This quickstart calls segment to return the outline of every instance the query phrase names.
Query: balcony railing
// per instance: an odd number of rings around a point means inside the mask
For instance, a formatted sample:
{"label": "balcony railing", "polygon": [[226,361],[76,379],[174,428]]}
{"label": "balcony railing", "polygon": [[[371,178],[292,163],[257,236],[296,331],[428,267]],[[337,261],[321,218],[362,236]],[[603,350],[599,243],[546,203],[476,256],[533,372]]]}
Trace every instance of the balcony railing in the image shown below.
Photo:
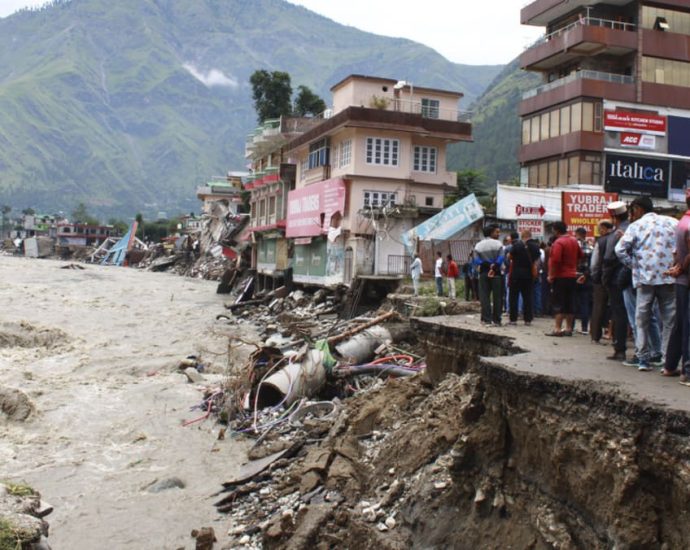
{"label": "balcony railing", "polygon": [[632,76],[588,70],[579,70],[562,78],[542,85],[538,87],[523,93],[522,99],[525,100],[534,97],[539,94],[552,90],[578,80],[583,79],[598,80],[621,84],[634,84],[634,79]]}
{"label": "balcony railing", "polygon": [[566,33],[575,28],[582,26],[592,26],[601,27],[618,30],[631,31],[635,31],[636,25],[633,23],[619,21],[592,17],[583,17],[581,19],[564,27],[558,29],[541,37],[533,44],[529,48],[545,43]]}
{"label": "balcony railing", "polygon": [[[426,118],[442,120],[446,120],[469,123],[472,119],[473,112],[454,109],[441,108],[436,106],[423,104],[419,101],[400,98],[380,97],[381,98],[372,97],[372,103],[376,102],[376,105],[369,105],[369,108],[373,108],[382,110],[400,112],[415,114],[419,114]],[[336,114],[332,109],[327,109],[324,113],[320,114],[317,118],[329,118]]]}

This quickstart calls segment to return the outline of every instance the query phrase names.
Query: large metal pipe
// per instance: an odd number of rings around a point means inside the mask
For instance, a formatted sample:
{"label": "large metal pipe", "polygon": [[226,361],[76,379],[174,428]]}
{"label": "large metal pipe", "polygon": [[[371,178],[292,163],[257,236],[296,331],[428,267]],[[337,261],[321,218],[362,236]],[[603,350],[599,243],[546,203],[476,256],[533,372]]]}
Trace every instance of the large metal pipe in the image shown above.
{"label": "large metal pipe", "polygon": [[391,334],[385,327],[378,325],[369,328],[353,336],[349,339],[337,345],[336,349],[339,354],[349,362],[353,364],[362,364],[367,362],[375,355],[375,351],[380,345],[391,341]]}
{"label": "large metal pipe", "polygon": [[325,384],[326,380],[326,372],[323,364],[324,354],[321,350],[311,349],[306,354],[301,363],[292,363],[268,377],[260,384],[257,402],[259,408],[278,405],[282,402],[289,406],[294,402],[304,397],[309,398],[318,394]]}

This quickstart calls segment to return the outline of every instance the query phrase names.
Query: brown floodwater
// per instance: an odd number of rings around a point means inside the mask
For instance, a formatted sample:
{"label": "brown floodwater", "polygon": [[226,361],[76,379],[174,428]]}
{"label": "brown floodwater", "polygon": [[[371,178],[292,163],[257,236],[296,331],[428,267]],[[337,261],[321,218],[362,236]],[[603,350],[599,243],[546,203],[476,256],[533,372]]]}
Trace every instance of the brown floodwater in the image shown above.
{"label": "brown floodwater", "polygon": [[[0,479],[24,481],[35,487],[56,510],[47,518],[51,526],[49,541],[55,550],[195,548],[189,532],[194,528],[212,525],[222,542],[229,527],[227,517],[216,514],[211,496],[224,480],[233,476],[245,458],[246,444],[232,438],[217,441],[218,426],[210,420],[183,428],[182,422],[199,416],[201,412],[188,410],[201,402],[202,392],[177,371],[178,362],[189,354],[200,355],[214,373],[206,378],[217,386],[223,379],[227,361],[227,328],[214,317],[225,310],[223,297],[215,294],[216,283],[124,268],[84,265],[85,269],[60,269],[68,263],[0,256],[0,334],[10,335],[0,339],[0,386],[19,388],[28,394],[37,410],[26,422],[10,421],[0,414]],[[173,477],[181,479],[186,486],[153,493],[146,489],[151,483]]]}

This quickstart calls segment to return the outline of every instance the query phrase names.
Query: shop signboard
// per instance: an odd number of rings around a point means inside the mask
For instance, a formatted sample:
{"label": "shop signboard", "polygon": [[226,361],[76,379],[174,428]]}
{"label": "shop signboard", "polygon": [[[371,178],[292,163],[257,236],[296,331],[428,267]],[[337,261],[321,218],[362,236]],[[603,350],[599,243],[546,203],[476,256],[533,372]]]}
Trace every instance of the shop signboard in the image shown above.
{"label": "shop signboard", "polygon": [[607,153],[605,165],[605,191],[625,194],[650,196],[666,199],[669,185],[669,161],[656,158],[622,155]]}
{"label": "shop signboard", "polygon": [[562,206],[563,210],[562,215],[563,222],[567,225],[568,231],[572,233],[579,227],[584,227],[587,231],[587,236],[598,236],[598,224],[603,220],[611,219],[607,207],[609,203],[619,200],[616,192],[611,193],[599,192],[575,192],[565,191],[563,194]]}
{"label": "shop signboard", "polygon": [[327,231],[332,217],[337,211],[344,215],[346,191],[345,179],[334,178],[288,192],[288,209],[286,223],[286,238],[317,236]]}
{"label": "shop signboard", "polygon": [[638,113],[623,111],[606,110],[604,125],[606,131],[631,132],[664,136],[667,130],[667,117],[659,115],[643,113]]}

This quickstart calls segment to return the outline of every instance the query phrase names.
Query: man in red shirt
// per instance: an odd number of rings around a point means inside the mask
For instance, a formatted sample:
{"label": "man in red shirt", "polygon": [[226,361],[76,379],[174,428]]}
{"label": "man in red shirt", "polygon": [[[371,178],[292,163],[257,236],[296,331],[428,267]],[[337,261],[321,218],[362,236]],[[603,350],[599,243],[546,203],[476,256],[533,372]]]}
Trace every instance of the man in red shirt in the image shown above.
{"label": "man in red shirt", "polygon": [[[555,313],[555,329],[546,335],[550,336],[572,336],[574,320],[577,268],[578,263],[583,254],[582,250],[575,238],[567,234],[567,227],[563,221],[553,223],[553,229],[557,239],[552,245],[549,260],[548,281],[552,286],[552,307]],[[566,322],[566,330],[562,328],[564,318]]]}
{"label": "man in red shirt", "polygon": [[453,259],[451,254],[447,254],[447,265],[446,274],[448,282],[449,296],[451,299],[455,300],[456,296],[456,288],[455,283],[457,278],[459,274],[459,269],[457,263]]}

